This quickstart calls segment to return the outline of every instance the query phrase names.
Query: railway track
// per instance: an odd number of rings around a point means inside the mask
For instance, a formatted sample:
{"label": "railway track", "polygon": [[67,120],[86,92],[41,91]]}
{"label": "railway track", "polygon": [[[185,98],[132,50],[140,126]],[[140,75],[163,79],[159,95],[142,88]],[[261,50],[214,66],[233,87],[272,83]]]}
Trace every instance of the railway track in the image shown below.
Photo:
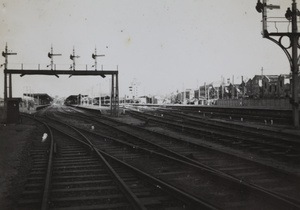
{"label": "railway track", "polygon": [[[123,150],[122,149],[113,148],[112,150],[111,146],[112,148],[112,144],[110,141],[109,146],[105,147],[102,145],[101,144],[101,148],[105,148],[105,151],[111,151],[109,152],[112,156],[117,157],[122,160],[126,159],[127,160],[124,162],[130,161],[132,158],[132,154],[133,152],[137,152],[135,150],[128,153],[128,155],[124,153],[124,145],[122,146]],[[244,177],[250,176],[251,174],[249,171],[255,170],[257,166],[253,167],[252,165],[253,168],[249,167],[249,162],[248,165],[248,169],[246,164],[246,169],[244,165],[243,167],[242,164],[234,168],[232,165],[231,168],[231,174],[234,174],[235,172],[237,175],[239,170],[240,175],[238,176],[243,177],[241,171],[244,171]],[[264,179],[265,179],[264,183],[262,184],[266,184],[269,182],[265,180],[267,180],[268,174],[265,174],[260,171],[262,170],[258,171],[257,170],[256,174],[252,174],[252,178],[253,177],[260,175],[260,181]],[[297,201],[296,201],[288,196],[283,196],[284,198],[282,199],[288,199],[285,201],[294,203],[297,207]],[[138,145],[134,144],[136,145],[126,145],[130,148],[139,148],[142,146],[140,145]],[[166,171],[177,171],[173,168],[167,167],[167,166],[163,166],[163,168],[165,167],[166,169]],[[290,192],[294,191],[290,187],[285,187],[281,192],[285,190]],[[228,169],[230,169],[230,167],[226,166],[223,166],[223,172],[220,170],[223,174],[225,170],[226,171],[228,172]],[[161,164],[161,160],[160,160],[156,162],[151,158],[151,162],[155,162],[154,165],[159,165],[160,162]],[[231,207],[232,209],[234,205],[238,205],[237,202],[240,205],[241,205],[237,200],[236,204],[235,202],[231,202],[232,206]],[[110,139],[109,141],[107,137],[104,137],[106,143],[109,143],[107,142],[112,140]],[[136,156],[141,154],[135,154],[137,155],[133,157],[141,159],[143,158],[139,156]],[[175,173],[177,178],[180,179],[178,175],[181,172],[178,172],[178,174]],[[272,195],[276,197],[277,193],[271,193]],[[174,184],[173,182],[168,179],[170,178],[165,178],[168,180]],[[126,158],[127,156],[130,157],[130,153],[131,154],[131,158]],[[271,181],[276,182],[277,180],[275,179],[274,181],[274,179]],[[267,194],[274,191],[270,190]],[[163,177],[167,177],[167,175],[162,175]],[[241,180],[239,181],[244,181],[244,179],[239,179]],[[150,153],[153,153],[153,150],[151,150]],[[277,192],[279,189],[281,187],[278,187]],[[159,175],[155,174],[153,175],[157,176]],[[176,183],[175,181],[176,185],[178,185],[177,181]],[[273,190],[274,190],[274,184],[273,186]],[[141,167],[143,166],[139,166],[137,167]],[[158,170],[159,172],[159,169],[155,169]],[[166,172],[166,173],[167,174],[169,172]],[[136,140],[137,139],[133,140],[136,141]],[[209,155],[205,156],[208,157],[208,156]],[[246,181],[247,179],[247,178],[245,179]],[[259,181],[257,181],[258,184]],[[96,137],[99,138],[101,137]],[[145,153],[147,152],[142,152]],[[220,163],[220,165],[219,168],[221,165]],[[164,173],[163,171],[162,174]],[[230,191],[229,189],[228,192]],[[280,198],[280,193],[279,196]],[[225,204],[228,205],[230,204]],[[128,152],[127,150],[126,152]],[[152,167],[154,167],[153,165]],[[149,171],[148,173],[150,173]],[[202,177],[201,179],[203,179]],[[242,206],[238,206],[240,207]],[[270,182],[269,183],[270,185]],[[271,185],[272,187],[272,184]]]}
{"label": "railway track", "polygon": [[243,131],[243,133],[253,134],[254,136],[257,132],[257,134],[264,137],[265,138],[279,139],[280,140],[285,139],[288,141],[293,141],[298,144],[298,138],[299,136],[292,133],[282,133],[281,130],[285,127],[278,127],[278,131],[275,131],[276,135],[274,135],[274,130],[276,130],[276,126],[272,127],[274,128],[273,130],[271,125],[271,127],[265,126],[259,126],[259,124],[247,123],[249,124],[243,124],[243,118],[239,118],[239,123],[237,123],[228,119],[224,121],[225,120],[210,119],[203,117],[201,113],[187,113],[179,111],[167,111],[164,109],[157,109],[156,112],[162,114],[168,115],[172,118],[177,118],[178,121],[178,119],[185,120],[185,123],[191,124],[196,123],[194,124],[203,126],[208,125],[213,125],[216,127],[226,128],[237,131]]}
{"label": "railway track", "polygon": [[[197,160],[202,164],[211,168],[230,174],[239,179],[259,186],[287,197],[291,197],[296,200],[300,200],[297,190],[300,186],[299,180],[299,176],[290,174],[256,162],[251,155],[250,160],[245,158],[245,154],[233,156],[232,154],[226,153],[221,150],[211,149],[211,147],[200,144],[198,139],[189,139],[175,133],[172,135],[167,135],[163,129],[159,132],[153,131],[152,128],[148,129],[141,127],[133,126],[124,124],[120,125],[120,122],[106,118],[106,123],[110,123],[110,127],[113,127],[114,130],[118,129],[118,132],[109,129],[109,127],[105,127],[106,133],[119,133],[122,132],[125,134],[124,140],[131,142],[141,147],[151,148],[153,150],[160,151],[157,149],[153,148],[153,145],[144,146],[144,144],[149,142],[162,147],[165,148],[164,154],[173,155],[168,151],[179,153],[182,159],[193,161]],[[143,140],[143,143],[138,143],[139,141]],[[268,179],[265,177],[272,177],[272,179]],[[114,137],[120,138],[120,135]],[[148,136],[147,140],[144,136]]]}
{"label": "railway track", "polygon": [[[221,119],[225,120],[240,121],[242,117],[244,121],[252,122],[259,124],[271,123],[271,120],[274,124],[283,125],[292,125],[292,111],[287,109],[270,109],[264,108],[238,107],[234,107],[212,106],[185,106],[163,105],[165,106],[157,105],[146,105],[154,109],[168,109],[169,111],[180,112],[188,113],[192,115],[201,115],[202,117],[214,119]],[[143,105],[136,104],[132,105],[128,105],[129,107],[137,109],[142,109]]]}
{"label": "railway track", "polygon": [[[51,141],[47,141],[43,143],[39,141],[33,141],[32,149],[30,151],[31,161],[31,169],[29,175],[27,176],[27,180],[24,186],[24,189],[17,203],[17,209],[41,209],[43,201],[44,190],[47,184],[45,180],[46,180],[47,172],[48,165],[49,155],[51,151]],[[47,132],[50,133],[49,128],[46,127],[45,130],[43,128],[43,132]]]}
{"label": "railway track", "polygon": [[60,140],[56,141],[57,152],[53,161],[53,169],[51,187],[49,201],[49,208],[52,209],[127,209],[137,209],[138,204],[133,205],[128,200],[120,188],[116,183],[115,179],[106,168],[104,161],[100,161],[98,157],[92,153],[92,148],[83,148],[80,142],[76,142],[72,139],[68,139],[60,134],[57,134],[58,139]]}
{"label": "railway track", "polygon": [[228,147],[235,148],[240,150],[247,151],[265,156],[271,157],[278,160],[295,164],[299,164],[299,157],[300,145],[298,140],[299,136],[290,135],[286,134],[284,138],[282,133],[277,133],[273,130],[272,134],[268,134],[262,129],[256,129],[254,132],[252,127],[248,129],[244,126],[240,128],[236,125],[228,126],[228,123],[212,122],[206,121],[202,119],[193,120],[189,117],[181,115],[179,117],[173,114],[165,113],[163,115],[151,114],[132,111],[129,113],[142,120],[150,121],[167,127],[176,130],[178,130],[188,135],[192,135],[198,137],[204,137],[210,140]]}
{"label": "railway track", "polygon": [[[191,205],[204,209],[216,209],[214,206],[200,200],[192,197],[169,186],[158,180],[154,183],[161,183],[158,185],[164,186],[164,190],[156,184],[154,184],[138,177],[137,171],[132,172],[133,168],[128,169],[126,165],[118,163],[110,157],[111,161],[115,161],[113,168],[101,154],[89,141],[87,137],[82,134],[71,127],[61,123],[51,122],[47,119],[47,124],[49,124],[53,131],[53,136],[55,136],[54,145],[55,154],[53,156],[51,171],[46,174],[52,174],[49,182],[51,187],[46,191],[44,188],[44,196],[42,196],[47,198],[41,203],[40,198],[36,198],[38,201],[36,206],[31,205],[26,209],[40,209],[41,204],[43,209],[140,209],[165,209],[170,208],[183,209],[190,208]],[[95,153],[100,157],[101,160],[99,164],[99,157],[95,157]],[[86,148],[81,147],[83,143]],[[26,208],[23,205],[21,209]]]}

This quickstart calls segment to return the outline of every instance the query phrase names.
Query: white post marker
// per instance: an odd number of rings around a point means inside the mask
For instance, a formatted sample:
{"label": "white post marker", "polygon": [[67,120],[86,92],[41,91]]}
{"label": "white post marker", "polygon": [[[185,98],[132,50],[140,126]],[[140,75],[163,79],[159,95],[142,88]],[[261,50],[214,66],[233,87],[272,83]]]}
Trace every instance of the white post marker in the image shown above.
{"label": "white post marker", "polygon": [[48,136],[47,132],[46,134],[45,132],[42,137],[42,143],[45,142]]}

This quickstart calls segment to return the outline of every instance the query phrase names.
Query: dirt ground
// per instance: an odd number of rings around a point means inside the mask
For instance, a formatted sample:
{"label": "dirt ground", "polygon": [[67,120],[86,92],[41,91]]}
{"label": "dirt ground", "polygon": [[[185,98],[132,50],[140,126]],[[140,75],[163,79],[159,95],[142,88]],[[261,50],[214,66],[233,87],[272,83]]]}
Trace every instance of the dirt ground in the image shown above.
{"label": "dirt ground", "polygon": [[14,209],[15,205],[15,201],[22,191],[22,184],[25,180],[28,173],[30,169],[30,160],[29,151],[32,141],[37,138],[36,132],[37,128],[35,124],[33,124],[28,121],[24,120],[24,122],[16,124],[4,124],[2,120],[3,113],[3,109],[4,108],[0,107],[0,117],[1,121],[0,126],[0,209],[3,210]]}

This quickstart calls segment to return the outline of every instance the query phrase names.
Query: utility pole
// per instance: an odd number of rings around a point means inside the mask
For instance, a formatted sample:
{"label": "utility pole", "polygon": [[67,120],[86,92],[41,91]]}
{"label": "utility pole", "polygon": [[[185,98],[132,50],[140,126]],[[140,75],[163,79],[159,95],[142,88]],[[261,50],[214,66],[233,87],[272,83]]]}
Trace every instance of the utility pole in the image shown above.
{"label": "utility pole", "polygon": [[[288,32],[278,32],[278,30],[275,32],[269,32],[267,25],[268,24],[267,19],[267,9],[279,9],[281,6],[273,5],[267,5],[266,0],[264,0],[261,4],[260,0],[257,1],[256,10],[260,13],[262,13],[262,19],[263,31],[262,32],[263,38],[267,38],[277,44],[284,52],[288,58],[292,74],[291,87],[292,87],[291,92],[292,92],[290,102],[292,106],[293,118],[293,123],[294,127],[299,128],[299,102],[298,91],[299,93],[298,74],[299,70],[298,63],[298,42],[300,34],[298,33],[297,24],[297,18],[300,14],[297,9],[296,0],[292,0],[292,11],[289,7],[285,13],[285,17],[288,21],[287,20],[288,26],[292,22],[292,28],[291,32],[287,31]],[[288,37],[290,41],[289,47],[288,45],[286,48],[282,42],[282,37]],[[287,50],[291,49],[291,53]]]}

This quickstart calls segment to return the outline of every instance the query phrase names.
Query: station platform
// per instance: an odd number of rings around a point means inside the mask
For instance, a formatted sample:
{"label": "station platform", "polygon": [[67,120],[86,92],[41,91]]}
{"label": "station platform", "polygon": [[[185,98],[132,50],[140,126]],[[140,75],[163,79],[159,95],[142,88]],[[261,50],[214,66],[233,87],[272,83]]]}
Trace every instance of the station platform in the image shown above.
{"label": "station platform", "polygon": [[38,106],[31,107],[21,106],[19,109],[21,114],[22,113],[33,114],[35,113],[40,109],[44,108],[48,106],[51,106],[49,105],[36,105]]}
{"label": "station platform", "polygon": [[[110,115],[111,113],[110,106],[106,106],[90,105],[72,105],[73,107],[77,107],[82,109],[86,109],[95,111],[99,111],[101,114],[106,115]],[[123,112],[123,108],[119,107],[119,115]]]}

